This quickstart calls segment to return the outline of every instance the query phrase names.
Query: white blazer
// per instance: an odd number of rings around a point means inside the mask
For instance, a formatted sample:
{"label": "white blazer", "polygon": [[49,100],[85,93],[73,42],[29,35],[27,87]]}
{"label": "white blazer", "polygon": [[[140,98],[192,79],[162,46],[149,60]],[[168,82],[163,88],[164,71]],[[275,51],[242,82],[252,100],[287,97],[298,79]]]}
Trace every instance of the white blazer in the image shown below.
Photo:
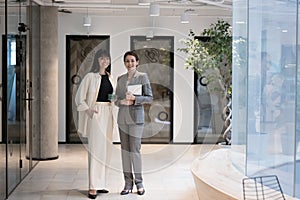
{"label": "white blazer", "polygon": [[[82,135],[83,137],[87,137],[89,132],[89,118],[85,111],[90,108],[91,108],[95,105],[100,87],[101,81],[101,76],[99,73],[89,72],[89,73],[85,75],[80,84],[76,93],[75,99],[75,103],[77,107],[78,115],[77,123],[78,133]],[[112,76],[109,73],[109,80],[115,89],[114,84]]]}

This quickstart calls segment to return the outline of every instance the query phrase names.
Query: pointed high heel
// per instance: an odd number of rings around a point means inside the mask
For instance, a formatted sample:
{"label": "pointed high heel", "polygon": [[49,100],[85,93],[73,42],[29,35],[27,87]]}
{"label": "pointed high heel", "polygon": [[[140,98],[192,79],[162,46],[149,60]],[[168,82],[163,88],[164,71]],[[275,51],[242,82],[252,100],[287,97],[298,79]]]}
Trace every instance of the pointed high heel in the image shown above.
{"label": "pointed high heel", "polygon": [[109,191],[105,189],[100,189],[102,190],[97,190],[97,193],[109,193]]}
{"label": "pointed high heel", "polygon": [[121,195],[126,195],[130,193],[128,192],[132,193],[132,189],[123,189],[120,194]]}
{"label": "pointed high heel", "polygon": [[145,191],[145,189],[144,188],[140,188],[137,190],[137,194],[140,195],[144,195]]}

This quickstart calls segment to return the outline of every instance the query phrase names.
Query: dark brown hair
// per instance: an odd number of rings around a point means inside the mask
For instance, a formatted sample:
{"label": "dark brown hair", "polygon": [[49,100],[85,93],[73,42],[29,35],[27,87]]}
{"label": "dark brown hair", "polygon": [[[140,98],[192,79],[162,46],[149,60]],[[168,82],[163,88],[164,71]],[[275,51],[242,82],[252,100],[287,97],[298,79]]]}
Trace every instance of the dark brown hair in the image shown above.
{"label": "dark brown hair", "polygon": [[95,72],[93,73],[99,72],[99,64],[98,59],[101,57],[109,57],[110,61],[110,63],[108,67],[107,66],[106,71],[110,73],[111,71],[111,57],[108,51],[104,49],[100,49],[95,53],[93,62],[91,70],[91,72]]}
{"label": "dark brown hair", "polygon": [[125,60],[128,55],[133,56],[135,57],[136,61],[139,61],[139,58],[136,52],[134,51],[127,51],[124,55],[123,60],[125,63]]}

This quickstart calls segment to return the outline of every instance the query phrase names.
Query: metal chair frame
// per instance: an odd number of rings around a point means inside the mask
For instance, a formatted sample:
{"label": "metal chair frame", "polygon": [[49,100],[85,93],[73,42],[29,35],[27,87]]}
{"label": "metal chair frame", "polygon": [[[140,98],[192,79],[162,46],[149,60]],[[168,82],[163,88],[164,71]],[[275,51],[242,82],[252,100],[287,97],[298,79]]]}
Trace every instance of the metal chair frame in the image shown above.
{"label": "metal chair frame", "polygon": [[244,200],[266,200],[268,199],[273,200],[277,200],[281,199],[285,200],[285,198],[277,176],[275,175],[267,175],[265,176],[260,176],[244,178],[243,181],[243,194]]}

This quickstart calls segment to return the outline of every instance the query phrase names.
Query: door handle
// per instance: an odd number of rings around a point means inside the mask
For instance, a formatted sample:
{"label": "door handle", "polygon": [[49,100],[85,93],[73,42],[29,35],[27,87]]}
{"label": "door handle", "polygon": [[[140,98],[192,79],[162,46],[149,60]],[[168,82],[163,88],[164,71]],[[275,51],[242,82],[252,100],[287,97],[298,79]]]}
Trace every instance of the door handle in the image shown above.
{"label": "door handle", "polygon": [[[29,101],[28,104],[28,110],[31,110],[31,101],[32,101],[35,99],[30,97],[28,98],[22,98],[24,99],[22,100]],[[30,96],[30,95],[29,94],[29,96]]]}
{"label": "door handle", "polygon": [[12,156],[13,154],[14,147],[13,146],[13,140],[10,140],[9,143],[9,155]]}
{"label": "door handle", "polygon": [[23,98],[23,100],[31,101],[35,99],[33,98]]}

